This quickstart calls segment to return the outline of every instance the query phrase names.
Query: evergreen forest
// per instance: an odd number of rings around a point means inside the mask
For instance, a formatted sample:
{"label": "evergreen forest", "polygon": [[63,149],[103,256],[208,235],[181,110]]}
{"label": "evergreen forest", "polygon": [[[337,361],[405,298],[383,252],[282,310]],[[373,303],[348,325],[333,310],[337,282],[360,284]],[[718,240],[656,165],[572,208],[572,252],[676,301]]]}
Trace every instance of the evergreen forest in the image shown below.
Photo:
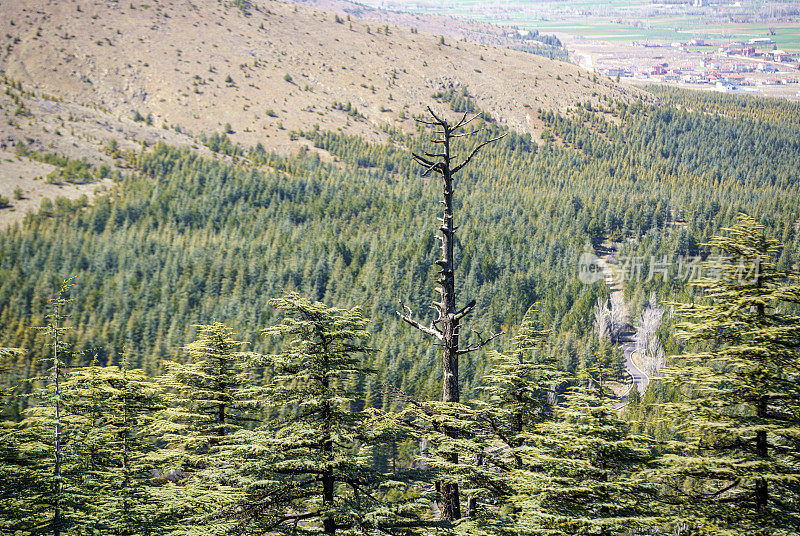
{"label": "evergreen forest", "polygon": [[[442,214],[442,144],[431,116],[420,116],[416,133],[386,128],[383,142],[309,127],[291,134],[305,148],[292,157],[234,144],[224,131],[202,136],[207,153],[160,143],[115,155],[122,170],[111,193],[92,200],[60,198],[0,233],[0,535],[268,535],[279,534],[703,536],[800,535],[800,109],[790,102],[657,87],[645,99],[588,101],[560,112],[529,109],[542,134],[518,134],[483,113],[465,91],[432,94],[430,108],[450,126],[476,116],[447,146],[458,162]],[[611,284],[579,278],[585,254],[619,263],[635,258],[637,270]],[[444,304],[451,275],[457,300],[455,372],[442,357],[449,345],[436,284]],[[629,373],[630,347],[648,381],[641,390]],[[32,154],[85,174],[97,173],[87,164]],[[692,258],[699,278],[682,272],[682,262]],[[452,268],[439,258],[452,238]],[[457,396],[441,393],[453,372]]]}

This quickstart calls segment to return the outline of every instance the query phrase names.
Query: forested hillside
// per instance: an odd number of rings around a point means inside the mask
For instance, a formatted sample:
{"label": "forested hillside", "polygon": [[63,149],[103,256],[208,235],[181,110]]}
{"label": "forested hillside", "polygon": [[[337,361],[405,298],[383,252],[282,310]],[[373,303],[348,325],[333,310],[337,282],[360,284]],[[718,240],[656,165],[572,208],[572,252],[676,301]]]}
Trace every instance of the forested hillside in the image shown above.
{"label": "forested hillside", "polygon": [[[312,129],[299,134],[338,159],[326,165],[311,150],[291,159],[253,150],[235,165],[197,157],[192,152],[160,146],[137,157],[137,172],[123,180],[115,194],[88,208],[64,203],[3,234],[1,295],[5,345],[36,348],[36,333],[25,328],[40,323],[44,303],[60,280],[76,275],[74,343],[80,351],[99,352],[102,362],[115,362],[124,341],[135,361],[154,374],[161,358],[174,355],[190,336],[193,323],[226,320],[259,349],[256,333],[272,318],[265,302],[282,289],[295,289],[324,302],[364,306],[384,351],[388,377],[416,384],[433,364],[434,348],[419,352],[392,316],[400,298],[423,310],[431,298],[430,276],[436,253],[434,241],[437,189],[419,175],[407,151],[425,146],[424,137],[397,135],[390,144],[370,144],[353,137]],[[459,261],[464,293],[478,300],[483,330],[514,326],[530,306],[539,301],[539,319],[556,333],[582,334],[591,328],[591,312],[602,287],[585,287],[575,278],[577,260],[585,245],[612,236],[640,255],[680,255],[696,249],[742,210],[759,218],[789,246],[781,251],[781,266],[788,269],[797,262],[796,253],[798,126],[670,109],[610,104],[604,112],[578,106],[565,115],[541,114],[553,138],[542,147],[513,132],[484,151],[458,184],[461,222]],[[627,291],[643,296],[656,289],[663,300],[682,289],[670,280],[661,288],[632,284]],[[499,128],[490,122],[487,137]]]}
{"label": "forested hillside", "polygon": [[[442,400],[442,349],[399,320],[400,300],[428,324],[438,270],[442,185],[417,165],[410,153],[435,155],[429,126],[383,128],[381,141],[302,120],[284,134],[302,148],[297,154],[271,153],[261,142],[244,146],[228,126],[195,138],[196,147],[141,143],[138,150],[103,147],[114,171],[51,154],[31,140],[17,140],[15,155],[52,164],[52,180],[114,178],[112,193],[51,203],[0,233],[0,330],[3,418],[0,434],[0,532],[12,534],[478,534],[707,535],[800,533],[799,365],[800,123],[795,104],[661,89],[643,99],[616,100],[599,94],[558,109],[525,105],[523,114],[543,130],[533,138],[482,112],[473,92],[436,87],[424,99],[453,123],[475,111],[475,134],[455,139],[453,148],[462,158],[492,138],[454,179],[455,279],[460,306],[475,299],[474,312],[461,334],[461,347],[482,346],[488,333],[506,332],[480,350],[460,356],[460,400]],[[602,330],[597,323],[611,289],[579,279],[580,256],[604,252],[640,263],[620,284],[631,321]],[[650,335],[667,359],[641,398],[624,372],[623,333],[657,306],[665,318]],[[688,256],[703,262],[705,278],[693,280],[678,268]],[[334,101],[325,113],[363,119],[350,101]],[[248,17],[249,2],[235,2],[234,7]],[[760,268],[743,275],[742,259]],[[458,513],[442,498],[456,496]]]}

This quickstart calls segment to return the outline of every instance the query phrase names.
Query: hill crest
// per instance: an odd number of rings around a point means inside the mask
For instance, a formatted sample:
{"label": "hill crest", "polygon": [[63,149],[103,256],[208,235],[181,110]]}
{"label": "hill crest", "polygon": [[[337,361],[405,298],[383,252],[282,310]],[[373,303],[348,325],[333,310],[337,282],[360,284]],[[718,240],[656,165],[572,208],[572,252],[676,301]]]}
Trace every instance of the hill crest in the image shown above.
{"label": "hill crest", "polygon": [[[452,88],[467,92],[478,106],[513,129],[524,132],[535,128],[530,113],[538,108],[561,109],[580,101],[625,97],[629,91],[604,78],[595,80],[576,66],[520,52],[454,40],[399,27],[384,25],[278,1],[223,3],[215,0],[128,2],[56,2],[52,0],[6,0],[0,33],[4,38],[0,67],[11,77],[40,92],[55,95],[69,102],[98,108],[118,118],[149,115],[155,127],[179,128],[191,136],[219,131],[230,124],[233,141],[248,145],[261,142],[265,147],[282,151],[292,149],[291,131],[314,125],[377,139],[389,128],[413,129],[411,117],[433,102],[432,93]],[[350,111],[342,110],[350,102]]]}

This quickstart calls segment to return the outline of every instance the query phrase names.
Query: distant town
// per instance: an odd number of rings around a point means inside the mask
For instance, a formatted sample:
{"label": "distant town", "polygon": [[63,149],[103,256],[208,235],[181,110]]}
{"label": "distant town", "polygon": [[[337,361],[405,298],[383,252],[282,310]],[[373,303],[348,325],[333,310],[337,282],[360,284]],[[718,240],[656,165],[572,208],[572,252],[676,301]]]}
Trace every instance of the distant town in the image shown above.
{"label": "distant town", "polygon": [[694,38],[684,42],[660,43],[634,41],[623,50],[610,50],[608,43],[604,49],[590,50],[589,46],[574,43],[576,60],[584,66],[612,78],[628,81],[692,86],[696,89],[711,89],[726,93],[761,93],[792,98],[800,98],[800,70],[800,54],[778,49],[770,37],[758,37],[744,41],[712,43],[700,38]]}
{"label": "distant town", "polygon": [[[800,58],[800,3],[775,0],[614,0],[581,2],[510,0],[487,2],[471,0],[414,0],[361,0],[372,6],[416,13],[448,15],[501,24],[511,29],[512,37],[525,39],[526,32],[536,32],[539,40],[564,46],[570,60],[593,72],[634,84],[666,84],[711,91],[748,93],[799,100],[800,96],[798,63]],[[549,36],[556,38],[549,41],[541,39]]]}
{"label": "distant town", "polygon": [[[684,43],[678,42],[663,44],[634,42],[632,46],[650,49],[666,49],[684,53],[684,57],[679,58],[680,54],[670,54],[676,61],[659,61],[646,65],[629,60],[623,63],[601,65],[597,67],[598,72],[613,78],[622,77],[665,82],[680,82],[684,84],[709,84],[724,92],[758,92],[760,86],[772,86],[798,83],[798,55],[774,49],[774,44],[769,37],[758,37],[745,42],[735,42],[717,46],[696,37]],[[704,46],[707,50],[696,50]]]}

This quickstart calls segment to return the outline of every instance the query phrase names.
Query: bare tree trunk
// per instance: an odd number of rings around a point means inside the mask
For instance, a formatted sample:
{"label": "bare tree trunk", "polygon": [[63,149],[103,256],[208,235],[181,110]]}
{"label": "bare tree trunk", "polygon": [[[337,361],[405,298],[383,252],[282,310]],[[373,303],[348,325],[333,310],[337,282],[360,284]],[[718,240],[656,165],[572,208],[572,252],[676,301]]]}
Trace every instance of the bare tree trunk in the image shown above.
{"label": "bare tree trunk", "polygon": [[[444,350],[443,355],[443,402],[458,402],[460,398],[458,379],[458,325],[460,319],[456,317],[456,308],[454,266],[454,245],[455,229],[453,224],[452,189],[452,178],[448,165],[443,168],[443,200],[444,208],[439,238],[442,242],[442,259],[436,262],[441,268],[439,273],[440,277],[437,282],[441,296],[441,301],[435,304],[439,310],[441,318]],[[447,161],[449,162],[449,138],[445,137],[444,147]]]}
{"label": "bare tree trunk", "polygon": [[594,327],[599,341],[602,341],[607,338],[611,339],[611,312],[608,308],[607,303],[600,298],[598,298],[597,304],[594,308]]}
{"label": "bare tree trunk", "polygon": [[[459,320],[456,316],[456,305],[454,267],[454,250],[455,232],[452,200],[453,192],[450,165],[450,141],[449,130],[445,123],[443,142],[443,160],[445,164],[441,170],[443,181],[443,216],[439,220],[441,224],[438,237],[442,243],[441,248],[442,252],[441,259],[436,263],[440,268],[437,284],[442,299],[434,304],[437,308],[440,316],[443,348],[443,385],[442,402],[460,402],[458,361],[459,339],[458,335]],[[440,497],[441,518],[453,520],[461,518],[459,491],[457,483],[440,481],[435,484]],[[447,460],[452,463],[458,463],[458,454],[450,454]],[[448,435],[451,431],[444,429],[444,433]]]}
{"label": "bare tree trunk", "polygon": [[[434,171],[441,175],[443,187],[443,215],[438,219],[440,223],[438,238],[441,242],[441,259],[435,262],[439,269],[439,277],[436,282],[441,299],[434,304],[439,317],[425,327],[412,318],[411,310],[404,306],[404,313],[397,312],[401,319],[422,331],[439,339],[443,348],[443,374],[442,399],[444,403],[460,401],[459,378],[459,355],[476,350],[500,334],[493,334],[485,340],[479,336],[479,344],[465,349],[459,349],[459,329],[461,320],[471,312],[476,304],[474,300],[458,311],[456,306],[454,248],[456,229],[453,212],[453,176],[468,163],[480,148],[498,139],[494,138],[477,145],[461,164],[452,167],[451,140],[456,137],[466,136],[479,132],[456,133],[476,117],[467,120],[466,114],[454,126],[439,117],[428,107],[432,121],[419,121],[434,128],[436,137],[432,142],[443,145],[440,153],[425,153],[425,157],[413,153],[414,161],[425,167],[424,176]],[[443,480],[436,483],[436,489],[439,495],[440,517],[445,520],[455,520],[461,518],[461,510],[458,483]],[[458,454],[448,454],[447,461],[458,464]],[[452,431],[443,428],[442,433],[450,435]]]}

